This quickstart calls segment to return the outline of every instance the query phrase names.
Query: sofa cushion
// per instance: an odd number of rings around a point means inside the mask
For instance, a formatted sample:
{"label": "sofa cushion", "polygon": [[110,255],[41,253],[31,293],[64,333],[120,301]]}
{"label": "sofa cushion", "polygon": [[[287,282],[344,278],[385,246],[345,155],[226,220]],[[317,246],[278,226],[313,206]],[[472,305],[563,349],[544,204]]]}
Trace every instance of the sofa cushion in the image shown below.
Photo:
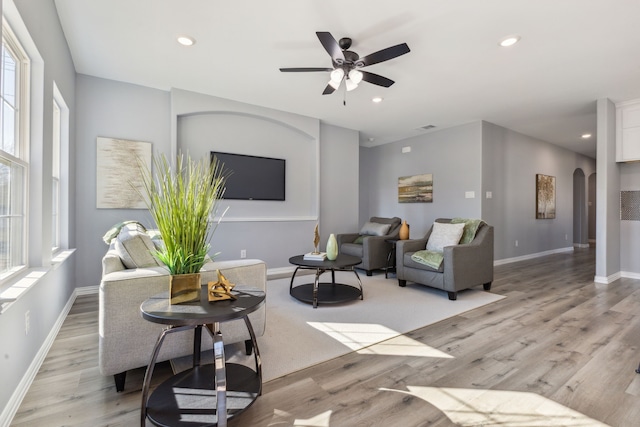
{"label": "sofa cushion", "polygon": [[363,226],[359,233],[359,234],[364,235],[382,236],[387,235],[392,224],[387,224],[372,222],[366,222]]}
{"label": "sofa cushion", "polygon": [[463,233],[459,243],[464,244],[470,243],[474,239],[478,229],[483,222],[481,219],[471,219],[457,218],[453,218],[451,221],[452,224],[457,223],[464,223],[465,225]]}
{"label": "sofa cushion", "polygon": [[444,247],[447,246],[457,245],[461,238],[466,224],[462,223],[455,224],[434,222],[432,231],[427,242],[426,249],[432,251],[438,251],[442,252]]}
{"label": "sofa cushion", "polygon": [[129,269],[136,268],[164,265],[152,255],[156,251],[156,247],[147,233],[143,226],[137,223],[130,223],[123,226],[115,239],[114,246],[116,252],[121,259],[125,267]]}
{"label": "sofa cushion", "polygon": [[132,224],[137,224],[144,229],[144,226],[137,221],[133,220],[127,220],[129,221],[124,221],[116,224],[109,229],[103,236],[103,241],[109,246],[112,242],[118,235],[121,230],[125,225]]}

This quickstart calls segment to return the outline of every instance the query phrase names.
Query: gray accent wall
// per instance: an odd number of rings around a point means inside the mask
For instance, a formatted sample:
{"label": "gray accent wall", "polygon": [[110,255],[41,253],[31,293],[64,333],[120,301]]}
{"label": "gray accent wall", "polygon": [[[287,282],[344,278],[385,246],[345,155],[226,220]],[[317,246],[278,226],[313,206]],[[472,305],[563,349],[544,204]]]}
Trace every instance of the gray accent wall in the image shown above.
{"label": "gray accent wall", "polygon": [[[151,142],[155,154],[163,153],[171,159],[179,151],[190,154],[193,158],[209,157],[210,150],[283,158],[287,159],[287,198],[286,202],[224,200],[220,208],[230,207],[216,230],[212,242],[211,255],[218,254],[216,260],[239,259],[241,250],[245,250],[247,258],[258,258],[266,261],[269,269],[289,267],[288,257],[313,250],[313,233],[316,223],[321,222],[322,248],[330,232],[349,228],[356,222],[358,207],[358,132],[325,124],[316,119],[177,89],[168,92],[79,74],[77,79],[78,137],[77,161],[78,167],[77,194],[82,196],[78,201],[78,255],[77,286],[99,285],[101,271],[101,259],[107,249],[101,238],[111,226],[124,220],[138,220],[150,228],[154,225],[147,210],[96,209],[96,137],[101,136]],[[326,217],[319,218],[320,205]]]}
{"label": "gray accent wall", "polygon": [[[404,140],[367,149],[369,152],[361,158],[361,191],[367,203],[366,210],[361,210],[360,224],[371,216],[391,217],[396,216],[407,221],[410,227],[410,238],[422,238],[436,218],[443,217],[464,216],[474,218],[481,216],[480,194],[482,187],[482,166],[481,121],[409,138]],[[433,203],[398,203],[398,177],[433,173]],[[465,198],[466,192],[474,192],[474,198]],[[410,147],[411,152],[403,153],[403,147]]]}
{"label": "gray accent wall", "polygon": [[[479,121],[473,123],[437,131],[367,150],[366,156],[361,156],[362,199],[367,200],[368,208],[364,215],[399,216],[410,224],[412,238],[422,237],[437,217],[460,217],[481,218],[495,227],[495,259],[504,261],[546,252],[566,249],[573,247],[573,177],[575,169],[581,169],[586,177],[595,171],[595,160],[487,122]],[[433,172],[433,202],[404,204],[397,202],[397,177]],[[539,173],[556,176],[556,219],[535,220],[535,176]],[[402,153],[402,147],[411,147],[411,153]],[[361,209],[361,221],[365,220]]]}
{"label": "gray accent wall", "polygon": [[77,103],[77,147],[76,151],[77,173],[76,187],[77,201],[76,205],[77,219],[76,223],[78,255],[77,286],[98,286],[101,275],[101,260],[108,247],[102,240],[104,233],[115,224],[125,220],[137,220],[149,227],[153,224],[150,216],[147,210],[125,209],[97,209],[96,204],[96,187],[97,137],[105,137],[139,141],[151,142],[154,150],[168,152],[170,148],[170,97],[168,92],[79,74],[76,79]]}
{"label": "gray accent wall", "polygon": [[[585,188],[588,184],[586,177],[595,172],[595,160],[546,142],[538,140],[488,122],[483,122],[483,143],[483,181],[482,218],[495,227],[495,260],[516,259],[540,253],[570,248],[579,236],[574,236],[574,173],[577,169],[581,170]],[[535,219],[536,186],[535,181],[537,173],[556,177],[556,219]],[[486,191],[492,192],[492,198],[486,198]],[[583,218],[585,222],[581,227],[587,227],[587,219]]]}

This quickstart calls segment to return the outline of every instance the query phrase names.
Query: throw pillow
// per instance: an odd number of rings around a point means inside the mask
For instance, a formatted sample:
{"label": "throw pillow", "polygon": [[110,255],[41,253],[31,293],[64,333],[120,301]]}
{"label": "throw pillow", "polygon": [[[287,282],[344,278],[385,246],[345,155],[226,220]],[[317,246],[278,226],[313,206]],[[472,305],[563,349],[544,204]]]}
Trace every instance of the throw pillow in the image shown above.
{"label": "throw pillow", "polygon": [[129,269],[133,268],[157,266],[161,265],[152,254],[156,249],[151,239],[146,233],[145,228],[136,223],[131,223],[123,226],[115,240],[114,247],[124,266]]}
{"label": "throw pillow", "polygon": [[364,238],[366,236],[360,235],[354,240],[353,244],[363,244]]}
{"label": "throw pillow", "polygon": [[434,222],[432,231],[427,243],[426,250],[437,251],[442,252],[444,247],[458,244],[463,234],[465,224],[463,223],[455,224]]}
{"label": "throw pillow", "polygon": [[127,220],[129,221],[124,221],[114,225],[107,231],[103,237],[104,244],[110,245],[113,239],[117,237],[120,231],[125,225],[130,224],[137,224],[144,229],[144,226],[138,222],[134,220]]}
{"label": "throw pillow", "polygon": [[453,218],[450,223],[464,223],[465,225],[463,234],[459,244],[465,244],[470,243],[474,239],[478,229],[483,222],[481,219],[473,219]]}
{"label": "throw pillow", "polygon": [[366,222],[361,229],[359,234],[364,235],[383,236],[387,234],[392,224],[386,224],[371,222]]}

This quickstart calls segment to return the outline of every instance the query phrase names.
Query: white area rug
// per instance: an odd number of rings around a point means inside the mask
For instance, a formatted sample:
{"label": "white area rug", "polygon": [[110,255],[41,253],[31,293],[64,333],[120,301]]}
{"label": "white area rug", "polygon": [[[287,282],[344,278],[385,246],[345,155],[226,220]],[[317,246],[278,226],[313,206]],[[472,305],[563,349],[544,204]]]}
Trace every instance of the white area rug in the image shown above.
{"label": "white area rug", "polygon": [[[367,351],[366,347],[493,302],[505,297],[483,291],[481,287],[460,292],[456,301],[448,300],[447,293],[423,286],[409,284],[404,288],[400,288],[395,278],[384,279],[384,274],[376,274],[370,278],[361,273],[364,291],[364,300],[356,300],[342,304],[324,304],[315,309],[309,304],[298,301],[289,295],[289,279],[270,280],[267,285],[267,310],[266,333],[258,341],[263,367],[263,381],[268,381],[354,351]],[[357,285],[355,275],[351,272],[336,272],[336,282]],[[313,275],[298,275],[293,285],[313,282]],[[412,346],[402,346],[402,350],[397,346],[389,351],[406,351]],[[330,273],[325,273],[320,279],[330,281]],[[412,351],[423,351],[417,346]]]}

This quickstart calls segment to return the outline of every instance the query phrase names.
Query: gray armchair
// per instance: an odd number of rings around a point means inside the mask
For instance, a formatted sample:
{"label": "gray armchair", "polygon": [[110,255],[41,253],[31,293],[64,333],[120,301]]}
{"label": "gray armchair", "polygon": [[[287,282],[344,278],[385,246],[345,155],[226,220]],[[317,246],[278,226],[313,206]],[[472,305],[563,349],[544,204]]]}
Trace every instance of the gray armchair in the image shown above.
{"label": "gray armchair", "polygon": [[[363,226],[359,233],[353,233],[339,234],[336,236],[338,244],[339,253],[355,256],[361,258],[362,262],[355,267],[366,271],[367,276],[371,276],[373,270],[386,268],[388,256],[393,246],[385,240],[398,238],[401,222],[400,218],[396,217],[391,218],[371,217],[368,223]],[[390,225],[385,232],[386,225]]]}
{"label": "gray armchair", "polygon": [[[493,278],[494,238],[494,228],[483,221],[478,228],[474,238],[469,243],[443,247],[443,260],[439,268],[435,269],[427,265],[415,261],[410,257],[416,252],[424,249],[433,229],[433,225],[423,239],[398,241],[396,247],[396,270],[399,286],[404,287],[408,281],[447,291],[450,300],[456,300],[458,291],[470,288],[481,284],[486,291],[490,291]],[[450,219],[439,218],[435,222],[450,223]]]}

